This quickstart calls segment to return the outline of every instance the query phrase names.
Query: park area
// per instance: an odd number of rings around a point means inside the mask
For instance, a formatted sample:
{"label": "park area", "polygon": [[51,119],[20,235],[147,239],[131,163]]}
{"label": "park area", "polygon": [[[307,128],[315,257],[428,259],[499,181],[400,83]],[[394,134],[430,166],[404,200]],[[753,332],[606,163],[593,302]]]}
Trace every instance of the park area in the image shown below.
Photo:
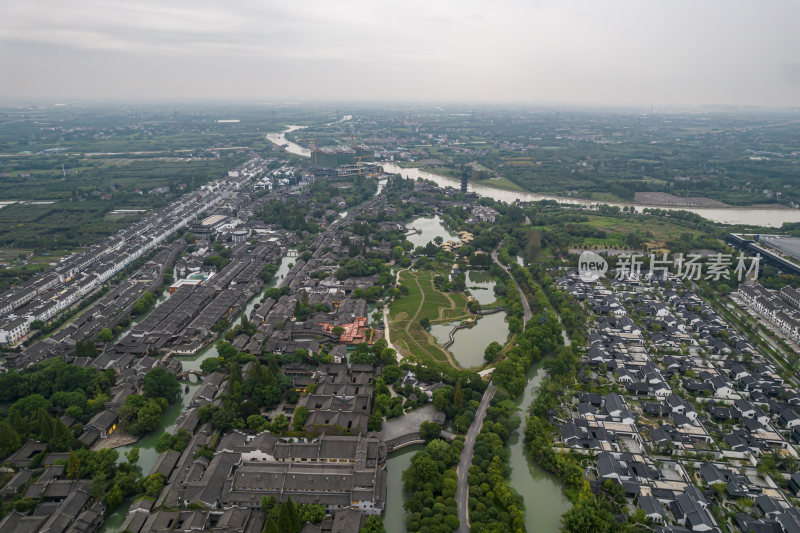
{"label": "park area", "polygon": [[457,321],[472,317],[467,308],[467,297],[462,293],[445,293],[436,289],[433,282],[436,272],[430,271],[410,271],[406,270],[399,273],[399,283],[408,289],[407,295],[396,299],[391,304],[389,316],[390,337],[394,346],[406,357],[412,355],[422,360],[450,363],[457,366],[451,354],[437,344],[435,340],[422,325]]}

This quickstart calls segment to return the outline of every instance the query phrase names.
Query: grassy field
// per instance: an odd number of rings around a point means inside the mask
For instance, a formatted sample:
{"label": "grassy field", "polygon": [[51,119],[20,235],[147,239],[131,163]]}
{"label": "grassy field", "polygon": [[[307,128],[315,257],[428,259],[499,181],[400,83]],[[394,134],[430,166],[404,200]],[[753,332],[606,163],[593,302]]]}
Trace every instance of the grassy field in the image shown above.
{"label": "grassy field", "polygon": [[467,303],[466,296],[460,293],[443,293],[435,289],[433,282],[435,273],[431,271],[402,271],[399,276],[400,283],[408,289],[408,295],[392,301],[389,316],[390,339],[403,356],[412,355],[421,359],[449,363],[456,366],[451,354],[437,344],[435,340],[419,323],[425,317],[432,323],[449,322],[469,317],[466,307]]}
{"label": "grassy field", "polygon": [[655,240],[675,240],[679,239],[682,233],[691,233],[696,236],[703,234],[702,230],[694,229],[685,225],[679,225],[664,219],[652,217],[647,220],[645,224],[642,219],[637,217],[628,218],[589,214],[589,220],[587,224],[604,230],[609,232],[632,233],[647,231],[652,233]]}

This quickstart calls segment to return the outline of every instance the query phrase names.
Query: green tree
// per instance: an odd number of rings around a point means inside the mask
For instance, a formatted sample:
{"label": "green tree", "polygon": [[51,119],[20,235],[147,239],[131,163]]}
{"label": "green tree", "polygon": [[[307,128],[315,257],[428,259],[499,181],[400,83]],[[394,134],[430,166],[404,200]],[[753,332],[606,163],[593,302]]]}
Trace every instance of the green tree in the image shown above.
{"label": "green tree", "polygon": [[450,392],[445,388],[437,390],[433,392],[433,404],[435,408],[439,411],[444,411],[447,405],[450,401]]}
{"label": "green tree", "polygon": [[428,441],[439,438],[441,434],[442,426],[435,422],[431,421],[424,421],[420,426],[420,435],[424,440]]}
{"label": "green tree", "polygon": [[134,435],[142,435],[156,428],[161,421],[161,417],[163,410],[167,405],[166,400],[160,397],[158,400],[147,398],[137,394],[133,394],[126,398],[125,402],[119,409],[118,413],[120,417],[122,427]]}
{"label": "green tree", "polygon": [[80,419],[84,413],[83,409],[79,406],[73,405],[66,408],[65,413],[66,415],[76,419]]}
{"label": "green tree", "polygon": [[461,409],[464,405],[464,396],[463,394],[461,378],[459,378],[456,383],[455,388],[453,394],[453,407],[456,409]]}
{"label": "green tree", "polygon": [[277,524],[280,532],[296,533],[295,525],[289,509],[288,505],[279,505],[278,510]]}
{"label": "green tree", "polygon": [[394,384],[399,378],[402,374],[402,370],[398,366],[394,365],[390,365],[383,368],[381,376],[387,384]]}
{"label": "green tree", "polygon": [[51,417],[52,434],[49,443],[55,450],[67,450],[74,439],[73,434],[59,418]]}
{"label": "green tree", "polygon": [[442,439],[434,439],[427,444],[425,450],[431,457],[435,461],[442,463],[446,462],[447,459],[450,452],[450,445]]}
{"label": "green tree", "polygon": [[7,421],[3,421],[0,425],[0,458],[3,458],[18,449],[21,444],[21,439],[17,431]]}
{"label": "green tree", "polygon": [[262,533],[282,533],[278,526],[277,522],[272,518],[268,517],[262,530]]}
{"label": "green tree", "polygon": [[192,438],[192,434],[188,430],[181,428],[173,435],[172,439],[171,448],[178,452],[183,452]]}
{"label": "green tree", "polygon": [[494,341],[488,345],[485,350],[484,356],[485,362],[489,363],[493,362],[502,349],[502,345],[495,341]]}
{"label": "green tree", "polygon": [[181,386],[175,376],[162,367],[156,367],[147,373],[144,379],[142,390],[145,397],[152,398],[165,398],[167,402],[172,403],[179,399],[181,391]]}
{"label": "green tree", "polygon": [[99,333],[98,335],[98,339],[102,342],[107,343],[112,341],[114,336],[114,335],[111,329],[107,328],[103,328]]}
{"label": "green tree", "polygon": [[569,533],[600,532],[606,532],[618,529],[618,524],[613,514],[606,508],[600,505],[597,499],[591,493],[588,488],[584,488],[578,498],[577,503],[570,508],[562,517],[563,526],[562,531]]}
{"label": "green tree", "polygon": [[133,447],[129,451],[125,453],[126,458],[129,465],[134,466],[139,462],[140,452],[139,448]]}
{"label": "green tree", "polygon": [[156,473],[149,476],[143,481],[142,486],[147,496],[152,498],[156,498],[161,492],[164,486],[164,480],[163,475],[159,473]]}
{"label": "green tree", "polygon": [[301,524],[310,523],[319,523],[325,518],[325,506],[321,504],[304,504],[299,506],[300,520]]}
{"label": "green tree", "polygon": [[200,370],[205,374],[209,374],[218,371],[221,365],[219,358],[215,357],[210,357],[202,361],[200,365]]}
{"label": "green tree", "polygon": [[253,414],[247,417],[247,424],[248,428],[253,429],[258,429],[267,424],[266,419],[259,414]]}
{"label": "green tree", "polygon": [[293,500],[289,497],[285,503],[286,508],[287,507],[289,516],[291,520],[292,527],[294,532],[299,532],[303,524],[301,521],[299,510]]}
{"label": "green tree", "polygon": [[381,518],[379,515],[372,515],[367,518],[364,526],[359,531],[359,533],[386,533],[386,531]]}
{"label": "green tree", "polygon": [[26,513],[33,510],[38,502],[30,498],[23,497],[18,499],[14,500],[13,505],[13,509],[18,512],[22,513]]}
{"label": "green tree", "polygon": [[155,450],[159,453],[163,453],[170,449],[172,444],[172,437],[168,432],[163,432],[159,436],[155,444]]}
{"label": "green tree", "polygon": [[40,408],[46,411],[50,409],[52,405],[50,401],[40,394],[36,393],[18,399],[11,407],[8,413],[12,415],[16,412],[26,418],[32,414],[37,413]]}
{"label": "green tree", "polygon": [[293,427],[297,431],[302,431],[304,427],[306,421],[309,415],[309,410],[304,406],[297,406],[294,411],[292,422]]}
{"label": "green tree", "polygon": [[66,468],[66,474],[67,478],[72,479],[78,479],[80,476],[81,465],[80,460],[78,456],[73,450],[69,450],[67,463]]}
{"label": "green tree", "polygon": [[382,415],[378,413],[374,413],[368,417],[368,422],[367,427],[368,431],[381,431],[382,427],[383,419]]}
{"label": "green tree", "polygon": [[273,421],[270,428],[272,432],[277,433],[282,433],[288,429],[288,420],[286,416],[282,414],[278,414]]}

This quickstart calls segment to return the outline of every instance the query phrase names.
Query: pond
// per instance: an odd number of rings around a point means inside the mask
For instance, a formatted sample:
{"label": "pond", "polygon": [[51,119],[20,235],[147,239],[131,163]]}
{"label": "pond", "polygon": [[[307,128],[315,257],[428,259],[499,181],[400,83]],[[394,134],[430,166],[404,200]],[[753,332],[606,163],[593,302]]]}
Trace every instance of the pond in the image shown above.
{"label": "pond", "polygon": [[483,306],[489,305],[495,303],[497,299],[494,292],[494,288],[496,284],[491,274],[487,271],[475,271],[471,270],[467,272],[466,281],[467,288],[476,301]]}
{"label": "pond", "polygon": [[[507,340],[509,332],[508,325],[505,321],[506,312],[499,312],[481,317],[473,327],[458,329],[454,335],[454,343],[447,348],[462,368],[478,367],[484,365],[484,353],[487,346],[494,341],[504,345]],[[431,333],[439,345],[444,346],[449,340],[450,333],[457,322],[442,324],[435,324],[431,326]]]}
{"label": "pond", "polygon": [[425,217],[418,218],[406,224],[407,229],[410,231],[413,229],[420,230],[421,233],[416,233],[411,235],[407,235],[407,239],[415,246],[424,246],[429,242],[433,241],[436,237],[440,237],[445,241],[456,238],[457,234],[445,228],[439,216]]}
{"label": "pond", "polygon": [[413,455],[425,448],[420,444],[407,447],[390,454],[386,465],[387,481],[387,488],[386,503],[383,515],[383,521],[387,533],[404,533],[406,529],[404,504],[408,498],[408,494],[403,490],[402,473],[410,466]]}
{"label": "pond", "polygon": [[522,397],[515,401],[520,410],[522,424],[509,439],[511,475],[510,484],[523,498],[525,506],[526,528],[528,532],[545,533],[557,533],[561,526],[561,515],[571,507],[571,503],[566,497],[557,479],[534,463],[525,449],[524,442],[525,414],[532,401],[538,394],[538,388],[545,375],[541,362],[531,368],[528,373],[528,382]]}

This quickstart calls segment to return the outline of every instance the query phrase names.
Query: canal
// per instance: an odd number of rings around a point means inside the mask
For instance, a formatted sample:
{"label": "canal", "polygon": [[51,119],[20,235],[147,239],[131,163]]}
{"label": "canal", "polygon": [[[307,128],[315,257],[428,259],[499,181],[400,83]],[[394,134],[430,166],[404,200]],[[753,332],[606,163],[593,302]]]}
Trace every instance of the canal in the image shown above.
{"label": "canal", "polygon": [[557,533],[561,526],[561,515],[571,507],[571,503],[566,497],[557,479],[534,463],[524,445],[525,416],[531,403],[537,396],[540,384],[545,375],[541,362],[532,367],[527,374],[528,382],[522,396],[514,401],[520,409],[522,423],[509,440],[511,473],[510,484],[523,498],[525,507],[526,530],[530,533]]}
{"label": "canal", "polygon": [[[169,406],[162,416],[161,425],[141,438],[133,444],[115,448],[119,454],[119,462],[126,461],[125,453],[134,447],[139,449],[139,465],[145,475],[149,473],[160,454],[155,449],[155,445],[158,438],[163,432],[174,432],[175,424],[181,414],[188,406],[200,382],[181,381],[181,401]],[[105,518],[100,533],[111,533],[116,532],[124,521],[128,510],[132,502],[126,501]],[[212,343],[192,357],[180,358],[184,370],[199,370],[202,361],[210,357],[218,357],[216,343]],[[268,287],[273,287],[279,285],[292,266],[296,258],[288,257],[288,253],[281,258],[278,269]],[[247,302],[245,310],[248,316],[263,297],[263,291],[260,291]],[[237,322],[233,320],[230,327],[234,327]],[[164,300],[159,299],[159,304]]]}
{"label": "canal", "polygon": [[390,454],[387,460],[387,490],[386,503],[383,515],[383,521],[387,533],[402,533],[406,532],[404,503],[408,500],[409,494],[403,490],[402,473],[410,466],[413,455],[424,449],[424,445],[419,444],[404,448]]}
{"label": "canal", "polygon": [[[188,406],[200,382],[193,382],[181,381],[181,400],[169,406],[162,415],[162,422],[160,426],[151,432],[145,435],[133,444],[119,447],[114,449],[119,453],[119,462],[126,461],[125,453],[134,448],[139,449],[139,459],[138,464],[144,475],[148,475],[160,454],[155,450],[155,445],[158,438],[163,432],[174,432],[176,422],[181,414]],[[100,530],[101,533],[110,533],[117,532],[124,521],[132,501],[125,501],[106,517]]]}
{"label": "canal", "polygon": [[[523,421],[521,425],[509,439],[511,476],[509,481],[511,486],[523,497],[525,507],[526,527],[528,533],[557,533],[561,526],[561,515],[571,508],[571,504],[564,494],[558,480],[535,464],[526,450],[524,444],[525,413],[536,396],[545,373],[541,362],[532,367],[527,374],[528,382],[522,396],[515,401]],[[402,473],[410,466],[413,455],[424,449],[424,445],[415,445],[390,454],[387,463],[387,501],[383,516],[384,523],[387,533],[402,533],[406,531],[405,522],[406,513],[403,507],[409,496],[402,488]]]}

